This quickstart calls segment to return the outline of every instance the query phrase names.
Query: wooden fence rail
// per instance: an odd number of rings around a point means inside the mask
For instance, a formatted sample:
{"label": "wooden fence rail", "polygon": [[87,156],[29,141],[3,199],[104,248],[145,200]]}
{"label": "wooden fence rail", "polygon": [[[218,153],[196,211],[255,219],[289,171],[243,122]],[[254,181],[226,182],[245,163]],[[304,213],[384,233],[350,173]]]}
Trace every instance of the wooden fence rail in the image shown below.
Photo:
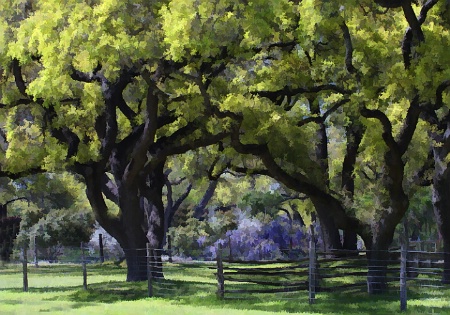
{"label": "wooden fence rail", "polygon": [[[221,244],[217,250],[216,264],[211,264],[208,268],[214,268],[217,282],[216,294],[219,299],[228,298],[237,295],[239,299],[247,294],[251,295],[255,294],[288,293],[290,298],[299,298],[307,294],[290,294],[297,292],[308,293],[308,299],[311,304],[315,303],[317,294],[324,292],[339,292],[346,289],[363,288],[367,285],[367,251],[330,251],[326,252],[316,251],[315,241],[311,238],[309,254],[296,260],[246,261],[237,261],[228,255],[228,250],[224,256]],[[406,310],[407,287],[431,285],[440,286],[440,280],[443,270],[443,252],[426,252],[421,250],[411,249],[411,246],[405,245],[400,250],[390,251],[387,260],[386,281],[391,284],[395,284],[396,292],[401,298],[401,309]],[[152,249],[148,247],[146,252],[148,273],[148,296],[157,296],[159,290],[165,286],[170,285],[176,286],[175,282],[165,281],[158,278],[158,272],[162,273],[161,257],[164,252]],[[87,289],[87,254],[85,244],[81,243],[81,247],[76,250],[81,252],[75,262],[81,265],[83,277],[83,288]],[[22,250],[23,286],[24,291],[28,290],[28,268],[27,250]],[[184,264],[179,262],[173,263],[169,255],[163,259],[168,259],[167,264],[174,268],[185,268]],[[431,283],[426,284],[420,283],[425,279]]]}
{"label": "wooden fence rail", "polygon": [[[224,261],[219,253],[217,263],[218,295],[222,298],[238,294],[238,298],[242,298],[244,294],[280,293],[308,291],[309,303],[315,303],[316,294],[322,292],[338,292],[345,289],[366,288],[367,284],[368,261],[366,256],[369,251],[331,251],[325,252],[315,251],[315,245],[313,239],[310,243],[309,255],[298,260],[244,261]],[[399,289],[400,307],[402,311],[406,310],[407,293],[407,281],[422,281],[425,276],[427,280],[439,282],[443,271],[443,253],[435,252],[426,252],[409,247],[407,244],[399,250],[390,251],[388,256],[386,272],[386,282],[395,284]],[[338,279],[349,277],[353,279],[351,283],[346,283]]]}

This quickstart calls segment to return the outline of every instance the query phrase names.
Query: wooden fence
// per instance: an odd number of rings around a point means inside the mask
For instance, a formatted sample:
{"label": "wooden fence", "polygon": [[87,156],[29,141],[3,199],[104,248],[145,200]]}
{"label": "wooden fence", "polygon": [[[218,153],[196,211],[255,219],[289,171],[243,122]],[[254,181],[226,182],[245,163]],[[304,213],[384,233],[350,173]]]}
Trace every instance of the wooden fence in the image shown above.
{"label": "wooden fence", "polygon": [[[179,273],[182,268],[199,266],[203,268],[211,268],[216,277],[216,294],[219,299],[254,297],[258,297],[264,294],[273,294],[288,295],[295,299],[308,296],[309,303],[314,304],[316,300],[316,295],[325,292],[345,292],[356,289],[362,291],[367,290],[367,251],[339,251],[323,252],[317,251],[313,241],[310,241],[309,254],[296,260],[248,261],[242,261],[230,260],[230,255],[223,254],[222,246],[218,246],[216,262],[194,261],[180,261],[179,257],[173,258],[168,251],[155,250],[148,247],[146,252],[142,250],[143,255],[147,257],[146,267],[148,272],[148,296],[173,296],[174,289],[178,289],[179,284],[178,280],[165,279],[162,273],[164,268],[164,274],[170,272]],[[395,287],[395,291],[400,300],[401,309],[406,310],[407,289],[415,286],[426,287],[443,287],[440,281],[443,270],[443,253],[418,250],[424,248],[415,244],[404,245],[399,249],[390,251],[387,260],[387,282]],[[77,258],[75,263],[80,265],[83,288],[87,290],[88,284],[86,268],[87,259],[86,248],[82,243],[81,248],[81,259]],[[28,263],[27,250],[22,250],[23,274],[23,290],[28,291]]]}
{"label": "wooden fence", "polygon": [[[368,260],[366,256],[369,251],[345,251],[315,252],[315,246],[310,244],[309,256],[295,261],[285,261],[281,260],[271,261],[228,261],[223,259],[221,246],[218,250],[217,261],[217,271],[216,275],[218,283],[217,297],[222,298],[242,298],[256,294],[271,293],[309,292],[309,304],[315,303],[316,293],[325,292],[340,292],[344,290],[358,288],[363,291],[367,289]],[[433,286],[438,288],[443,286],[440,281],[443,270],[443,252],[428,252],[414,249],[418,247],[405,245],[400,249],[390,251],[387,259],[386,282],[396,287],[395,292],[399,292],[400,306],[401,310],[406,310],[407,293],[407,287],[421,286]]]}

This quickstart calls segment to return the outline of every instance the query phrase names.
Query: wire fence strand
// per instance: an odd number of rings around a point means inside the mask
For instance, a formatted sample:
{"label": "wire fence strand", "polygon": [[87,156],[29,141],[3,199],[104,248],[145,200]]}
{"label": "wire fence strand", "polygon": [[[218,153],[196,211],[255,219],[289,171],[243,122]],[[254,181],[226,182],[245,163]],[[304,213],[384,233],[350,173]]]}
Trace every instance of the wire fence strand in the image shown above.
{"label": "wire fence strand", "polygon": [[[392,302],[399,301],[401,290],[401,273],[402,267],[398,250],[385,252],[386,259],[368,259],[371,253],[366,251],[343,255],[339,253],[315,253],[312,261],[307,257],[300,257],[295,260],[229,261],[227,255],[221,256],[220,263],[222,267],[218,269],[219,255],[214,259],[191,259],[187,253],[182,257],[173,255],[169,250],[151,249],[150,255],[147,249],[124,250],[125,256],[133,252],[132,256],[134,272],[142,277],[142,281],[149,281],[149,296],[173,299],[181,299],[190,295],[213,296],[221,296],[225,299],[264,301],[272,300],[293,301],[300,303],[316,303],[339,302],[348,303],[349,296],[355,299],[372,299],[367,293],[369,278],[371,287],[380,288],[382,299]],[[30,291],[43,289],[53,290],[66,286],[84,288],[83,269],[86,268],[86,286],[93,286],[104,281],[94,276],[95,272],[109,266],[116,268],[111,278],[117,286],[124,284],[127,269],[124,265],[128,259],[109,260],[107,255],[102,263],[98,252],[87,246],[82,246],[77,248],[47,249],[39,251],[36,258],[36,250],[16,251],[9,262],[0,265],[0,279],[10,279],[6,281],[0,281],[0,289],[20,289],[24,285],[22,267],[26,259],[27,287]],[[408,251],[407,255],[404,279],[408,298],[414,300],[430,300],[435,298],[428,294],[429,290],[449,290],[449,286],[442,283],[444,253]],[[36,280],[43,277],[49,278],[46,282]],[[450,312],[450,302],[443,306]]]}

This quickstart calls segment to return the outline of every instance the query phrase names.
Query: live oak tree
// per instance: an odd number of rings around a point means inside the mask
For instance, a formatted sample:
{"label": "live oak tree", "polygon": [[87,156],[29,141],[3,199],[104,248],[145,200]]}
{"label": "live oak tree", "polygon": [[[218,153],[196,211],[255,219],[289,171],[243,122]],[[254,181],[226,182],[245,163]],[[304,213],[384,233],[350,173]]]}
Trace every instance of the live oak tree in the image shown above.
{"label": "live oak tree", "polygon": [[[241,153],[256,155],[269,175],[312,200],[326,235],[328,248],[341,248],[338,229],[359,234],[372,253],[369,257],[369,292],[383,292],[386,282],[385,265],[386,251],[394,235],[395,228],[408,209],[411,178],[428,155],[428,146],[423,147],[425,127],[418,117],[439,101],[443,93],[442,82],[448,74],[448,63],[439,62],[438,75],[430,78],[427,72],[436,54],[444,62],[449,34],[444,18],[445,1],[428,1],[424,3],[349,0],[338,3],[327,1],[182,1],[172,2],[84,1],[68,0],[62,5],[56,1],[33,1],[24,6],[3,6],[1,27],[4,33],[0,60],[3,66],[2,99],[8,149],[4,159],[4,169],[18,172],[29,167],[68,168],[82,175],[87,185],[87,194],[99,222],[127,250],[128,280],[145,279],[145,270],[138,270],[144,258],[135,251],[148,241],[156,248],[162,245],[164,208],[162,195],[166,161],[169,156],[221,141]],[[109,215],[105,197],[117,203],[120,211],[116,218]],[[334,156],[330,146],[334,141],[342,153]],[[368,208],[357,209],[364,203]]]}
{"label": "live oak tree", "polygon": [[434,93],[431,89],[427,96],[430,100],[430,105],[421,117],[429,123],[428,133],[431,140],[430,148],[431,172],[427,170],[427,164],[418,171],[421,183],[427,185],[432,184],[432,201],[437,225],[443,241],[444,259],[444,270],[442,278],[443,283],[450,283],[450,234],[447,226],[450,222],[450,211],[449,187],[450,174],[448,154],[449,154],[449,144],[450,118],[449,114],[450,98],[450,71],[449,66],[450,58],[447,52],[450,45],[450,40],[448,35],[450,27],[450,3],[447,2],[439,3],[439,8],[442,19],[436,26],[437,28],[435,32],[427,34],[421,46],[420,52],[422,55],[417,66],[420,71],[434,74],[427,77],[427,82],[430,87],[434,88]]}
{"label": "live oak tree", "polygon": [[[180,27],[174,27],[170,23],[167,40],[170,46],[169,50],[174,59],[197,52],[208,55],[224,42],[228,43],[226,55],[236,56],[240,52],[241,56],[236,58],[236,62],[227,70],[228,80],[234,93],[229,93],[224,101],[220,104],[216,101],[207,99],[213,104],[229,112],[249,105],[240,103],[248,101],[240,95],[246,92],[243,84],[247,79],[247,74],[256,72],[254,67],[262,56],[257,54],[266,46],[277,48],[277,43],[271,40],[286,40],[288,43],[281,43],[280,46],[288,49],[295,45],[289,28],[296,23],[296,17],[293,13],[293,4],[287,1],[272,3],[267,7],[261,8],[267,3],[263,2],[254,2],[249,5],[238,1],[230,3],[225,1],[218,1],[214,2],[194,3],[187,5],[168,6],[168,19],[172,21],[178,19]],[[254,118],[266,109],[259,110],[257,102],[254,107],[254,111],[248,114],[256,116],[250,118],[253,124],[260,124],[262,130],[267,129],[266,124],[270,124],[270,117],[266,115],[262,118],[269,118],[269,123]],[[253,130],[248,133],[259,137],[258,131]],[[247,121],[244,117],[243,127],[245,131]],[[224,30],[234,29],[231,33],[224,33]],[[241,120],[240,114],[234,117],[237,121]],[[263,62],[270,63],[271,55]],[[237,41],[240,49],[232,44]],[[281,32],[280,28],[284,28],[286,33]]]}
{"label": "live oak tree", "polygon": [[[416,88],[414,92],[418,100],[422,101],[421,118],[430,125],[420,131],[424,134],[428,133],[430,140],[428,145],[423,141],[424,148],[429,149],[428,159],[424,162],[422,166],[416,165],[415,176],[416,182],[420,185],[432,185],[432,199],[437,225],[444,244],[444,270],[442,278],[443,283],[450,283],[450,235],[446,226],[450,221],[449,210],[450,202],[448,195],[448,182],[449,178],[448,165],[448,113],[450,80],[449,57],[447,51],[450,46],[449,31],[450,5],[449,1],[426,1],[423,6],[416,20],[415,20],[407,2],[400,2],[395,7],[402,7],[409,26],[405,33],[402,43],[402,51],[405,69],[411,73],[416,73],[408,78],[413,80],[412,85]],[[427,19],[431,19],[432,27],[425,26]],[[431,7],[435,13],[428,17]]]}
{"label": "live oak tree", "polygon": [[[147,242],[155,249],[161,248],[164,235],[164,219],[163,188],[166,184],[165,165],[169,156],[216,143],[227,136],[232,127],[232,121],[205,102],[205,95],[215,88],[212,83],[222,72],[223,66],[215,61],[222,51],[213,51],[207,56],[192,56],[173,58],[167,54],[166,37],[161,27],[164,3],[144,1],[36,1],[24,3],[2,4],[1,29],[5,35],[1,44],[3,129],[7,147],[1,167],[12,172],[38,167],[48,170],[67,169],[82,175],[86,186],[86,193],[97,220],[106,231],[115,237],[124,250],[128,268],[127,281],[143,280],[147,278],[145,248]],[[108,205],[110,201],[118,205],[119,215],[110,214]]]}
{"label": "live oak tree", "polygon": [[[408,209],[413,173],[426,159],[428,148],[423,124],[418,117],[435,102],[434,96],[448,67],[442,63],[439,78],[428,79],[425,70],[435,52],[431,47],[437,45],[445,49],[449,29],[438,27],[442,32],[437,32],[434,26],[442,24],[443,3],[436,1],[414,4],[410,0],[392,5],[380,2],[390,10],[384,10],[372,1],[334,3],[327,1],[278,2],[272,3],[253,2],[246,9],[234,3],[228,7],[227,21],[215,9],[223,3],[219,1],[214,4],[201,3],[195,8],[172,9],[172,13],[190,27],[184,27],[182,32],[176,31],[177,38],[169,37],[173,56],[186,54],[193,50],[208,53],[212,45],[208,30],[218,28],[233,17],[237,18],[236,33],[243,32],[245,36],[240,45],[252,54],[247,60],[233,66],[228,74],[232,92],[219,106],[224,110],[234,112],[241,121],[240,130],[232,133],[232,146],[241,153],[258,156],[269,174],[290,188],[309,196],[315,206],[321,224],[325,229],[329,248],[341,247],[338,229],[356,232],[363,238],[366,246],[370,250],[368,284],[370,293],[384,292],[386,285],[387,250],[393,239],[396,227]],[[339,161],[331,161],[327,143],[340,140],[344,145]],[[338,129],[342,132],[337,139],[330,139],[330,127],[335,116],[342,118]],[[252,10],[254,14],[251,25],[239,18]],[[206,38],[200,47],[195,45],[199,33]],[[364,200],[368,201],[369,209],[356,209]]]}
{"label": "live oak tree", "polygon": [[[358,101],[357,108],[361,118],[348,115],[349,122],[345,132],[348,136],[353,124],[359,120],[365,125],[362,141],[356,136],[347,139],[347,154],[351,143],[361,143],[358,149],[358,160],[356,164],[356,171],[363,175],[355,177],[360,196],[366,195],[371,184],[375,182],[374,205],[376,210],[369,225],[355,225],[356,230],[363,238],[367,248],[372,250],[369,256],[369,292],[383,291],[385,283],[382,273],[378,274],[377,270],[385,270],[377,262],[386,261],[386,249],[392,241],[395,228],[407,211],[409,203],[408,194],[414,191],[411,174],[414,169],[418,168],[426,157],[428,147],[423,126],[418,117],[434,103],[434,93],[440,90],[444,75],[431,80],[426,79],[422,62],[432,56],[427,54],[432,48],[425,49],[423,45],[422,28],[433,35],[428,36],[431,43],[434,35],[440,37],[441,32],[434,33],[427,27],[434,27],[434,23],[441,23],[442,7],[436,6],[436,1],[424,2],[417,20],[421,29],[415,29],[406,15],[407,25],[390,23],[406,19],[399,12],[393,11],[391,16],[383,14],[375,19],[365,19],[355,15],[352,20],[359,23],[356,28],[352,26],[350,14],[345,16],[348,26],[342,26],[345,48],[345,66],[349,73],[355,72],[357,92],[350,97]],[[373,27],[377,27],[370,40],[365,37]],[[401,52],[397,46],[396,35],[402,39]],[[342,175],[344,175],[346,158],[352,156],[346,154],[342,166]],[[386,27],[390,28],[389,35],[381,31]],[[432,22],[426,24],[427,13]],[[372,176],[367,176],[366,170],[370,170]],[[381,129],[378,135],[375,129]],[[381,25],[374,26],[381,20]],[[347,201],[340,202],[345,206]],[[432,46],[439,45],[435,41]],[[370,21],[374,24],[365,24]],[[403,35],[401,29],[405,28]]]}

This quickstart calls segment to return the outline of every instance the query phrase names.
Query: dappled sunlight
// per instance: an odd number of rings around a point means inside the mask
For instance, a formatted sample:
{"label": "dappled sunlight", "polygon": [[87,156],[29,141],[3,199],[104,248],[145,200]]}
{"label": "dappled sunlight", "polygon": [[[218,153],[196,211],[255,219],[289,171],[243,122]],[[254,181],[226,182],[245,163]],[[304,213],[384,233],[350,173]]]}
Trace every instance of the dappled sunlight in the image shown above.
{"label": "dappled sunlight", "polygon": [[[3,314],[11,315],[28,314],[39,312],[49,312],[53,314],[124,314],[131,311],[137,314],[144,313],[149,309],[167,312],[172,310],[177,314],[237,314],[242,315],[286,313],[295,314],[383,314],[396,313],[399,309],[398,296],[388,295],[370,296],[363,290],[345,290],[338,292],[327,292],[317,293],[315,305],[308,305],[308,291],[290,292],[282,294],[248,294],[232,299],[218,300],[216,294],[217,284],[211,264],[189,263],[177,263],[169,267],[165,278],[154,282],[155,297],[147,298],[147,282],[125,282],[126,269],[112,265],[88,265],[88,290],[83,290],[80,266],[73,265],[59,265],[40,267],[31,273],[29,292],[23,293],[21,287],[21,268],[4,268],[0,270],[1,297],[0,306]],[[430,290],[423,294],[411,290],[408,305],[411,312],[449,311],[450,307],[450,289]],[[242,282],[228,285],[243,285]],[[280,268],[286,264],[278,264]]]}

